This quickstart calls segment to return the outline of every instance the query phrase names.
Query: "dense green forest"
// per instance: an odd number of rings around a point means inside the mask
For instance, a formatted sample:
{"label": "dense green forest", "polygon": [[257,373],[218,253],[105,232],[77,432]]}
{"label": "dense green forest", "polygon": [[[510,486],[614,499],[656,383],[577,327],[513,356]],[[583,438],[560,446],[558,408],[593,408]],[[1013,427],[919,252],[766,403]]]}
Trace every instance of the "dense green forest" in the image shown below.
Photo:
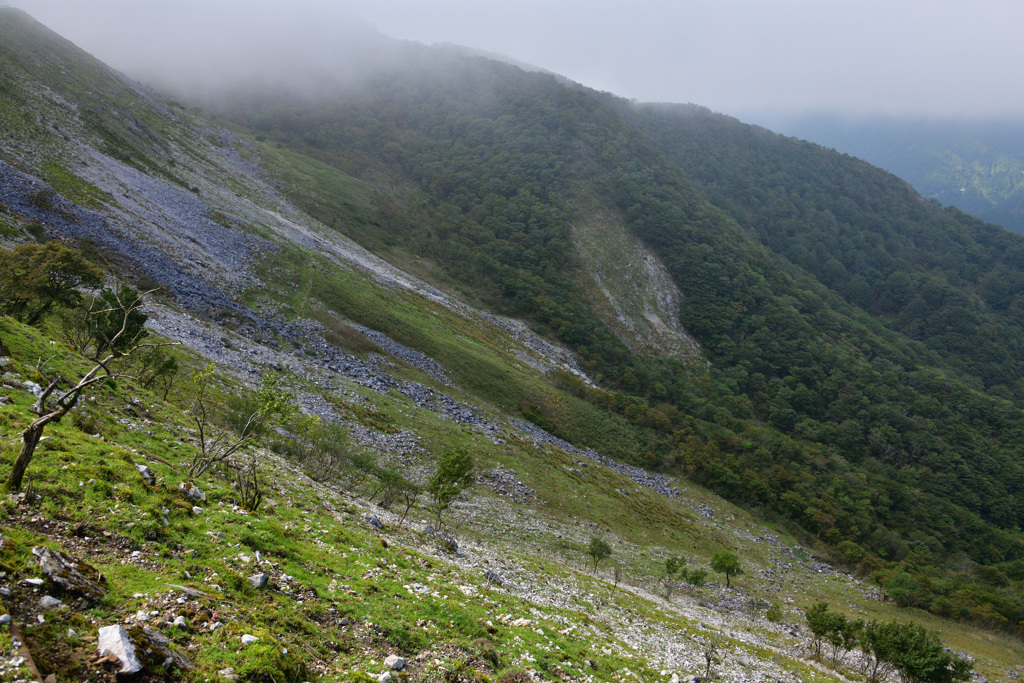
{"label": "dense green forest", "polygon": [[[608,393],[563,376],[562,386],[631,420],[640,447],[619,455],[654,468],[683,472],[725,496],[785,521],[829,548],[838,561],[872,575],[901,603],[1013,629],[1023,620],[1024,540],[1024,477],[1020,455],[1024,369],[1019,361],[1024,330],[1024,239],[922,199],[903,182],[865,163],[692,107],[640,106],[496,62],[445,55],[375,78],[359,90],[297,98],[286,92],[246,96],[220,106],[221,113],[272,141],[305,153],[375,186],[374,215],[357,220],[323,198],[305,203],[319,218],[372,247],[429,258],[450,283],[498,311],[523,317],[576,350],[585,368]],[[595,196],[660,258],[683,293],[680,321],[700,342],[710,367],[635,355],[602,324],[580,285],[571,227]],[[542,405],[520,409],[543,426],[580,444],[601,447]]]}
{"label": "dense green forest", "polygon": [[826,113],[815,113],[796,116],[762,114],[757,118],[771,129],[812,141],[858,157],[889,171],[910,183],[924,196],[958,208],[983,220],[1001,225],[1017,233],[1024,232],[1024,127],[1012,119],[917,119],[881,116],[852,117]]}

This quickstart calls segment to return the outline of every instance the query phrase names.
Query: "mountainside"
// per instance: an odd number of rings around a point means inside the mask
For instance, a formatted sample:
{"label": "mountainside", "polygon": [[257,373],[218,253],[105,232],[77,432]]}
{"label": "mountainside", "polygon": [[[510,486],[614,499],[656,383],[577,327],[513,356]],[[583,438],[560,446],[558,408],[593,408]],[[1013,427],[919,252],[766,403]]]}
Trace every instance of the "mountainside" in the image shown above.
{"label": "mountainside", "polygon": [[985,221],[1001,225],[1017,233],[1024,233],[1024,131],[1019,124],[1007,121],[974,122],[970,121],[909,121],[898,119],[876,118],[860,120],[823,115],[773,119],[768,125],[774,129],[828,146],[861,158],[888,170],[909,182],[924,196],[958,208]]}
{"label": "mountainside", "polygon": [[[922,200],[904,184],[866,164],[690,108],[640,106],[488,59],[406,45],[360,76],[289,91],[287,73],[265,89],[242,84],[220,100],[170,100],[109,69],[16,10],[0,9],[0,272],[28,245],[63,242],[150,294],[147,326],[154,339],[180,343],[157,356],[127,359],[132,375],[102,384],[40,443],[28,488],[2,508],[5,605],[45,674],[114,679],[87,639],[100,624],[129,623],[158,630],[192,661],[151,662],[151,679],[370,680],[389,653],[409,659],[410,680],[662,680],[716,672],[724,680],[845,680],[871,658],[827,659],[813,653],[803,613],[821,598],[852,618],[922,621],[995,681],[1023,656],[1013,631],[1024,618],[1024,521],[1019,300],[1024,287],[1021,239]],[[33,323],[2,317],[4,460],[12,459],[47,371],[45,349],[67,378],[88,366],[71,304]],[[189,467],[204,451],[202,388],[226,435],[239,430],[270,376],[301,413],[204,476]],[[108,597],[71,607],[38,607],[34,546],[62,547],[108,575]],[[475,486],[449,507],[426,492],[451,454],[472,454]],[[738,554],[744,575],[694,577],[722,550]],[[175,488],[193,480],[208,495],[205,505]],[[246,513],[246,497],[260,481],[268,499]],[[587,552],[608,540],[615,568]],[[688,559],[686,572],[665,577],[667,558]],[[143,482],[133,464],[152,466],[157,478]],[[243,633],[261,638],[254,650],[238,646]],[[266,573],[269,591],[246,578]]]}
{"label": "mountainside", "polygon": [[[844,557],[887,582],[906,571],[915,578],[904,602],[954,616],[1007,608],[993,592],[934,582],[963,558],[1013,574],[1024,549],[1016,530],[1024,512],[1019,448],[1021,373],[1021,238],[925,201],[902,181],[856,160],[691,108],[640,106],[498,63],[425,53],[413,66],[308,101],[285,89],[213,103],[223,115],[275,141],[359,177],[373,187],[382,212],[380,247],[394,260],[430,259],[433,276],[505,312],[527,317],[577,350],[584,369],[602,385],[620,391],[613,407],[643,431],[640,450],[621,454],[652,466],[686,473],[732,499],[790,519],[812,536],[844,548]],[[663,267],[679,291],[679,323],[701,348],[701,363],[629,352],[608,335],[605,292],[588,284],[593,250],[571,247],[580,224],[618,225]],[[313,202],[305,206],[329,223],[332,209]],[[1018,608],[1000,612],[1010,625],[1020,621]]]}

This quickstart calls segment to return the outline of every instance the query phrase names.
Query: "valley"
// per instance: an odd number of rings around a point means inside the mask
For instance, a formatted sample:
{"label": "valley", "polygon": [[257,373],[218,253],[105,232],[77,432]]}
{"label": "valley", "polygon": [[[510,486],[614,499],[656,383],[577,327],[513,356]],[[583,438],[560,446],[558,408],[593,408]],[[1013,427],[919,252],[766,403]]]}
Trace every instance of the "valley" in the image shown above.
{"label": "valley", "polygon": [[[145,345],[114,359],[66,417],[48,426],[22,485],[4,493],[0,507],[0,676],[8,680],[118,680],[130,657],[99,652],[100,629],[121,625],[140,652],[133,680],[368,681],[863,681],[875,660],[854,646],[815,653],[807,613],[820,600],[851,620],[920,624],[973,666],[972,680],[1009,681],[1024,675],[1024,475],[1022,461],[1024,240],[932,203],[870,165],[691,107],[639,105],[537,72],[453,51],[404,46],[416,57],[309,99],[279,83],[213,100],[150,90],[102,64],[16,9],[0,8],[0,277],[5,307],[0,322],[2,477],[51,377],[82,377],[103,348],[103,311],[62,303],[32,322],[15,304],[34,280],[18,274],[17,254],[67,243],[104,276],[84,296],[129,285],[144,293]],[[44,548],[65,553],[106,577],[94,592],[68,585],[40,562]],[[472,458],[472,476],[446,489],[437,480],[459,453]],[[247,434],[246,446],[199,476],[196,460]],[[711,569],[722,552],[735,554],[743,573],[727,576]],[[950,664],[926,680],[962,680]]]}

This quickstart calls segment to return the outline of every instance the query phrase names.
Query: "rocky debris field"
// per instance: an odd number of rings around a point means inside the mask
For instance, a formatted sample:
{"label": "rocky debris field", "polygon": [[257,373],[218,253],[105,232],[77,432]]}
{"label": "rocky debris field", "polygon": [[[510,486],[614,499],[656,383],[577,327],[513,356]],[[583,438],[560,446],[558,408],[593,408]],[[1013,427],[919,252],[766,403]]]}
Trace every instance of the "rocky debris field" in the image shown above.
{"label": "rocky debris field", "polygon": [[510,419],[511,423],[534,440],[534,444],[538,449],[543,444],[552,445],[564,451],[585,457],[631,479],[636,483],[651,489],[670,498],[676,498],[680,496],[679,488],[674,486],[668,478],[663,475],[649,472],[640,468],[618,462],[611,458],[600,454],[592,449],[580,449],[527,421],[516,419]]}
{"label": "rocky debris field", "polygon": [[[92,241],[97,246],[124,259],[129,269],[144,273],[169,291],[181,306],[189,310],[207,312],[230,310],[245,315],[247,310],[238,304],[226,293],[197,275],[188,271],[159,248],[134,234],[123,234],[112,228],[109,221],[98,213],[74,204],[49,190],[44,183],[0,161],[0,202],[9,209],[27,218],[44,224],[61,236]],[[229,232],[207,219],[201,226],[221,233]],[[221,239],[237,242],[234,236],[220,235]]]}

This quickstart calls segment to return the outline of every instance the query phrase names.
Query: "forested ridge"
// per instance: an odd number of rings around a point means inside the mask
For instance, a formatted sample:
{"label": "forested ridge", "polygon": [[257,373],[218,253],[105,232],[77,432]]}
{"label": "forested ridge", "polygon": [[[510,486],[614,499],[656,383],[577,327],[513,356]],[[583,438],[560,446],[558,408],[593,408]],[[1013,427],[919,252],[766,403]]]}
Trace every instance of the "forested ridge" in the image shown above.
{"label": "forested ridge", "polygon": [[[322,197],[305,203],[321,220],[378,249],[429,258],[447,282],[501,312],[520,316],[576,350],[585,368],[606,392],[561,375],[561,386],[632,421],[637,443],[611,447],[617,457],[690,476],[734,500],[795,526],[846,565],[872,576],[900,603],[1012,629],[1023,620],[1024,542],[1024,471],[1021,466],[1024,316],[1024,240],[921,198],[903,182],[858,160],[692,107],[639,105],[492,61],[426,53],[414,68],[379,74],[356,90],[294,98],[286,92],[238,97],[218,111],[265,138],[318,159],[375,187],[373,215],[352,216]],[[600,197],[663,262],[682,292],[681,322],[699,341],[710,366],[635,355],[602,324],[582,290],[570,230],[585,197]],[[583,445],[602,447],[554,406],[523,404],[519,411],[547,429]]]}

